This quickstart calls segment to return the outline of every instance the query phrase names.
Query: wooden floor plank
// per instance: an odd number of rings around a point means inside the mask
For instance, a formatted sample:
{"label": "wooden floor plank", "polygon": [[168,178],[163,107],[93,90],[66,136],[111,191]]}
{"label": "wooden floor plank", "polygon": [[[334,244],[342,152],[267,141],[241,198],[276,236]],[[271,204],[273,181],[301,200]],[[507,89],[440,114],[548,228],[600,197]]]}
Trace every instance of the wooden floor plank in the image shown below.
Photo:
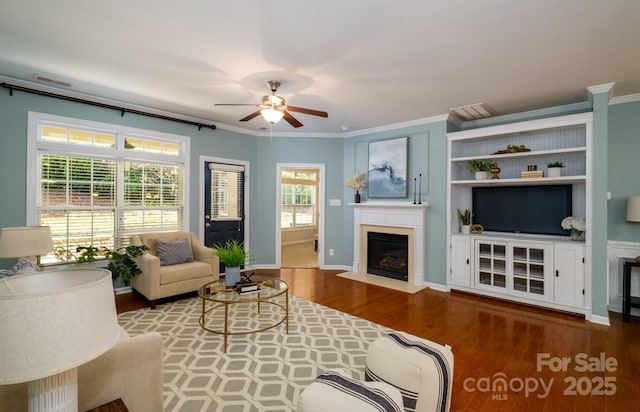
{"label": "wooden floor plank", "polygon": [[[621,314],[610,313],[611,327],[593,324],[581,317],[457,292],[448,293],[429,289],[410,294],[337,277],[338,272],[313,269],[283,269],[279,270],[260,270],[261,274],[280,276],[290,284],[290,294],[399,330],[452,346],[455,358],[454,383],[451,411],[458,411],[636,411],[640,412],[640,318],[634,316],[631,323],[623,323]],[[609,378],[615,390],[611,395],[595,395],[565,394],[571,377],[593,386],[595,377]],[[500,376],[516,387],[520,380],[552,382],[548,395],[544,396],[541,387],[534,392],[508,390],[504,392],[484,389],[482,384],[488,382],[493,385]],[[601,352],[617,361],[616,371],[576,372],[575,356],[583,353],[588,357],[599,357]],[[566,371],[553,371],[547,366],[538,371],[538,356],[542,352],[556,358],[568,357],[571,361]],[[116,296],[118,312],[145,307],[147,302],[135,293]]]}

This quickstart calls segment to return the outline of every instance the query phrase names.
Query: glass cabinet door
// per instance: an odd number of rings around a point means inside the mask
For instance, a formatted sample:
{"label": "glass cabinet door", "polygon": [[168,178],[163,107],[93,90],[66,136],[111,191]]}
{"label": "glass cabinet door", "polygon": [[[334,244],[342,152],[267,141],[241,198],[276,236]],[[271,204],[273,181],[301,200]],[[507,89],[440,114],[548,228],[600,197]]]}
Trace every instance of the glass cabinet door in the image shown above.
{"label": "glass cabinet door", "polygon": [[475,252],[477,268],[476,272],[477,276],[476,282],[476,286],[489,289],[494,288],[505,289],[507,285],[507,265],[506,244],[500,243],[492,243],[480,241],[476,241],[476,254]]}
{"label": "glass cabinet door", "polygon": [[512,256],[511,262],[512,276],[512,290],[514,294],[520,295],[539,300],[549,300],[551,295],[549,277],[552,254],[548,245],[540,245],[540,246],[520,244],[511,244]]}

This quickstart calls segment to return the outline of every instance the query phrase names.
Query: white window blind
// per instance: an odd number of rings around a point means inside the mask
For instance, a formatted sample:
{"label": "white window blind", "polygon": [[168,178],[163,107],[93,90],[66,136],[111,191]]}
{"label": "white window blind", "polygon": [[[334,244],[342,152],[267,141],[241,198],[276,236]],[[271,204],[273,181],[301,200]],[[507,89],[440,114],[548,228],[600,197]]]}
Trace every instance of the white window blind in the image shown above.
{"label": "white window blind", "polygon": [[209,168],[211,172],[211,216],[212,220],[238,220],[243,218],[243,208],[244,203],[243,198],[244,167],[240,166],[216,163],[210,163]]}
{"label": "white window blind", "polygon": [[28,191],[36,194],[29,216],[34,216],[32,224],[51,226],[55,252],[41,258],[44,265],[73,260],[78,246],[106,247],[112,249],[127,245],[132,234],[163,231],[182,230],[185,226],[185,169],[188,138],[162,134],[158,138],[146,131],[138,137],[129,130],[117,130],[117,126],[111,126],[114,130],[104,130],[105,125],[69,119],[65,122],[47,120],[48,115],[39,115],[44,118],[30,123],[30,134],[35,150],[29,163],[36,165],[37,175],[35,179],[29,178],[30,184],[35,186]]}

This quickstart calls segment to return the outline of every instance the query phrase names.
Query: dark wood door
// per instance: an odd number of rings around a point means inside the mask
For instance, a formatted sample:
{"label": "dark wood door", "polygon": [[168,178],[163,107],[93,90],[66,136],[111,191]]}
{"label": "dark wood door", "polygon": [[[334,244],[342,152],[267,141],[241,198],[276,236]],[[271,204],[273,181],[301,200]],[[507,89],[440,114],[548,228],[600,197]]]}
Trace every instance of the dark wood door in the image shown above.
{"label": "dark wood door", "polygon": [[240,165],[218,163],[214,162],[205,162],[205,213],[204,220],[205,246],[211,246],[217,244],[223,244],[233,239],[244,242],[244,229],[245,217],[244,197],[245,175],[244,166]]}

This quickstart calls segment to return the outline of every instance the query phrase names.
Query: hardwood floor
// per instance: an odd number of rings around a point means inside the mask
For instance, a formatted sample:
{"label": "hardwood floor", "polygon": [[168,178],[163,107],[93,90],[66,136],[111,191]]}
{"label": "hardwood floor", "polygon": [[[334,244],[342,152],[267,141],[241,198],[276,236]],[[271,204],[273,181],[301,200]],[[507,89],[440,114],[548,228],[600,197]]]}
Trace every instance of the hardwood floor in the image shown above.
{"label": "hardwood floor", "polygon": [[[448,293],[427,289],[412,295],[337,277],[336,272],[313,269],[284,269],[280,270],[260,270],[261,274],[280,276],[290,284],[290,294],[361,317],[382,325],[451,346],[456,360],[451,411],[640,411],[640,318],[634,316],[631,323],[623,323],[621,314],[610,313],[610,327],[590,323],[580,317],[456,292]],[[124,294],[116,297],[119,312],[148,306],[144,299],[134,294]],[[565,370],[560,369],[563,357],[566,365]],[[601,358],[608,359],[602,365]]]}

